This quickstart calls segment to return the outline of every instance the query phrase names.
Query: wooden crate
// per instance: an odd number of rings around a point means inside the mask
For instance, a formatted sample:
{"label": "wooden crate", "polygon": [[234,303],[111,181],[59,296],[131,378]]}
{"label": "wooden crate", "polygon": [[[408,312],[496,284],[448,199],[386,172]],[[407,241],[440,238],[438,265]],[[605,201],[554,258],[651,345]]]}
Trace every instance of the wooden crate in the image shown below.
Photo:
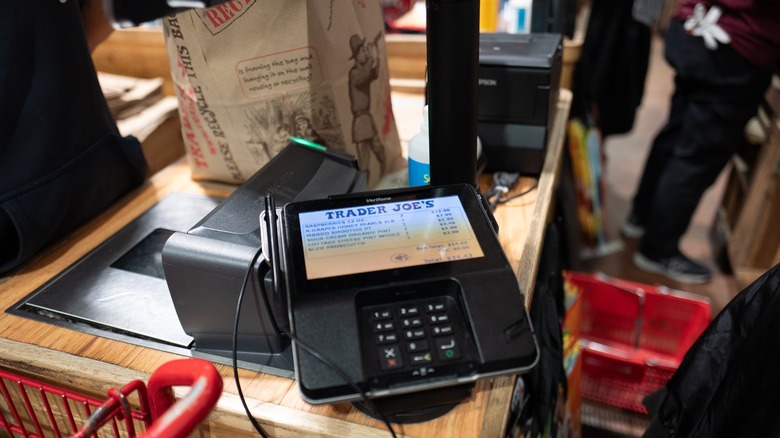
{"label": "wooden crate", "polygon": [[735,166],[730,183],[733,186],[745,186],[743,195],[740,187],[727,188],[723,204],[726,211],[725,218],[729,228],[727,248],[728,257],[736,279],[741,287],[745,287],[769,269],[780,262],[780,234],[777,230],[777,225],[780,221],[780,79],[776,78],[767,95],[767,135],[753,164],[743,163],[746,167]]}

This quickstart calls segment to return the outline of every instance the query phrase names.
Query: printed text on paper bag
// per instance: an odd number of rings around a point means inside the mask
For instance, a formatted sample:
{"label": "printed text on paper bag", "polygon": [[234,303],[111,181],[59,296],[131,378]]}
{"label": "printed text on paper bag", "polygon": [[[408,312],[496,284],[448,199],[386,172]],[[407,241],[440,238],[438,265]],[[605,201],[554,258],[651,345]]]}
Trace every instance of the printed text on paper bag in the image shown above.
{"label": "printed text on paper bag", "polygon": [[315,86],[322,82],[322,75],[319,58],[316,49],[312,47],[304,47],[304,48],[281,52],[245,60],[238,62],[236,66],[236,72],[243,94],[248,98],[259,98]]}

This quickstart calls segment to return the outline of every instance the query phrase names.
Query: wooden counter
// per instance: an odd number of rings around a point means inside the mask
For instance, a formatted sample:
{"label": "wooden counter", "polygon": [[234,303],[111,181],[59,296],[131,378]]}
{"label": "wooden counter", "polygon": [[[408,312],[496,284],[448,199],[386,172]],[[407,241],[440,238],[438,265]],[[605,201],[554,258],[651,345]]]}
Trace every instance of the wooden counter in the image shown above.
{"label": "wooden counter", "polygon": [[[137,346],[8,314],[0,314],[0,368],[102,399],[108,387],[119,387],[134,379],[147,380],[149,373],[165,362],[180,357],[174,354]],[[168,194],[174,192],[227,195],[230,186],[192,182],[187,164],[180,160],[155,174],[148,183],[123,199],[103,214],[10,275],[0,279],[0,307],[7,309],[115,233]],[[383,424],[364,415],[348,404],[314,406],[302,401],[295,380],[239,369],[241,385],[252,413],[271,436],[283,437],[309,434],[332,437],[389,435]],[[553,198],[558,179],[566,123],[571,97],[570,91],[562,90],[545,163],[536,190],[499,207],[495,214],[500,226],[500,240],[516,271],[519,283],[530,303],[546,223],[550,220]],[[392,426],[399,436],[502,437],[515,379],[510,376],[477,381],[472,397],[446,415],[424,423]],[[217,365],[225,383],[222,397],[216,408],[198,430],[199,436],[254,436],[255,432],[246,416],[238,397],[231,367]],[[537,180],[523,177],[516,189],[521,191],[530,188]]]}

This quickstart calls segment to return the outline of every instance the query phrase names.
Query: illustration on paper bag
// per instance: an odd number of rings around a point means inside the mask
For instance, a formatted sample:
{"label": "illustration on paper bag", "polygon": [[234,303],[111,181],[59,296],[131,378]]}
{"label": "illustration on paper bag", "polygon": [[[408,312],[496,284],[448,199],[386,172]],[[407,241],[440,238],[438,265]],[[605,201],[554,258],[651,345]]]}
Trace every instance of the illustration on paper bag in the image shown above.
{"label": "illustration on paper bag", "polygon": [[[190,11],[165,18],[165,34],[172,74],[179,103],[183,137],[194,178],[240,183],[289,145],[290,137],[297,137],[356,157],[359,167],[367,173],[369,187],[377,184],[383,175],[403,168],[404,161],[393,116],[385,54],[382,45],[383,31],[380,11],[375,4],[329,3],[317,1],[274,3],[266,8],[251,7],[253,0],[226,2],[222,8]],[[334,8],[351,10],[370,21],[350,15],[338,27],[330,28]],[[285,23],[303,19],[307,24],[303,32],[293,31]],[[237,41],[253,41],[238,45]]]}
{"label": "illustration on paper bag", "polygon": [[287,145],[291,136],[301,138],[343,153],[346,149],[341,139],[341,128],[336,115],[335,105],[330,95],[309,90],[296,95],[294,102],[289,102],[291,95],[279,96],[248,106],[244,111],[247,148],[256,162],[261,165],[267,162]]}
{"label": "illustration on paper bag", "polygon": [[349,95],[351,110],[353,115],[352,128],[352,136],[356,151],[358,162],[362,170],[369,172],[371,155],[375,157],[379,164],[381,174],[386,171],[386,162],[384,146],[379,138],[373,116],[370,111],[371,107],[371,85],[379,76],[379,58],[377,52],[377,42],[382,36],[381,31],[368,43],[357,34],[353,34],[349,41],[354,63],[349,72]]}

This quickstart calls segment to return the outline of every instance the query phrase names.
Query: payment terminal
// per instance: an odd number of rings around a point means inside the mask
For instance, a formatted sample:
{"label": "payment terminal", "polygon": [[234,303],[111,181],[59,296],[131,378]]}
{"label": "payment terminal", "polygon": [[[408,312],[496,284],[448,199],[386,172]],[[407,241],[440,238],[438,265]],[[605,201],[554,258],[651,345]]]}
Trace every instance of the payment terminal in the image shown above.
{"label": "payment terminal", "polygon": [[312,403],[358,400],[361,391],[371,397],[382,397],[473,382],[482,377],[527,372],[537,361],[538,349],[518,282],[497,238],[497,227],[482,197],[468,184],[357,193],[286,204],[279,214],[278,248],[280,271],[286,293],[296,375],[303,398]]}

